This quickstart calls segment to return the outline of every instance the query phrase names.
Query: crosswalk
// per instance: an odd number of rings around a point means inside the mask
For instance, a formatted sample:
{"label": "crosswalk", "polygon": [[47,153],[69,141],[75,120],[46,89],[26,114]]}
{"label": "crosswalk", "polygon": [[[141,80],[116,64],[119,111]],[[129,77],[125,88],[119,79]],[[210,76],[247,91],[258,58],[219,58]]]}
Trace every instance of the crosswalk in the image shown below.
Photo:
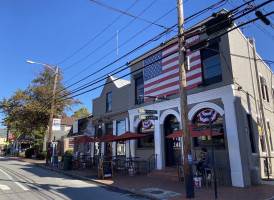
{"label": "crosswalk", "polygon": [[0,185],[0,189],[4,191],[9,190],[10,190],[10,187],[6,185]]}

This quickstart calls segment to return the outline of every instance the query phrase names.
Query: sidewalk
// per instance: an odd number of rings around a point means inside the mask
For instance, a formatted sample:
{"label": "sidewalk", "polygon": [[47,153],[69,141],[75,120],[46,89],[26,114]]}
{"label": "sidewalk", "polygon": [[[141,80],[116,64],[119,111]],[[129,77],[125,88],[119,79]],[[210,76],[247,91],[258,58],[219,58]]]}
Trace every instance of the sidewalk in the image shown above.
{"label": "sidewalk", "polygon": [[[114,178],[108,178],[105,180],[98,179],[97,174],[97,168],[89,168],[82,170],[70,170],[66,171],[60,170],[56,167],[46,166],[44,161],[42,161],[31,159],[20,158],[23,161],[27,162],[32,163],[40,167],[50,170],[52,170],[80,179],[98,183],[115,188],[115,189],[124,190],[137,194],[141,194],[152,199],[161,199],[178,200],[185,199],[185,185],[175,180],[169,180],[165,178],[157,177],[152,177],[145,175],[140,175],[130,176],[127,174],[123,174],[119,172],[114,172]],[[234,187],[222,186],[218,187],[218,199],[225,200],[270,200],[274,199],[274,181],[263,181],[263,184],[259,186],[254,186],[247,188],[238,188]],[[214,199],[214,189],[211,187],[207,188],[203,187],[195,187],[195,199],[199,200],[202,199]],[[9,158],[15,159],[19,159],[14,157]]]}

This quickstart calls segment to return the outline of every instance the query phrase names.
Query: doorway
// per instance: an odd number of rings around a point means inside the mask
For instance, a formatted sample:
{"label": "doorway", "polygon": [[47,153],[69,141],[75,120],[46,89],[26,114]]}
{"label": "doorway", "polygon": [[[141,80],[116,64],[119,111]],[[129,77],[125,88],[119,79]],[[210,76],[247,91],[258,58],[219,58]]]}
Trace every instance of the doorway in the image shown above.
{"label": "doorway", "polygon": [[[180,163],[181,157],[181,149],[180,140],[177,138],[165,138],[165,153],[166,167],[175,166]],[[168,115],[165,120],[164,123],[164,130],[165,136],[167,136],[173,133],[174,131],[179,130],[179,123],[177,119],[174,115]]]}

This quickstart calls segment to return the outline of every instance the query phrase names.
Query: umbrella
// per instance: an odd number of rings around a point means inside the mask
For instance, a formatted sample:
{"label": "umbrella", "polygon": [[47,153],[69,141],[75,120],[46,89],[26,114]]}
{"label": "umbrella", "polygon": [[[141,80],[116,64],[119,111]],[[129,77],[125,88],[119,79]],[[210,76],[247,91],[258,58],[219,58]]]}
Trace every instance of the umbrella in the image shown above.
{"label": "umbrella", "polygon": [[[95,139],[93,139],[87,136],[82,136],[73,141],[75,143],[86,143],[93,142],[97,142],[97,140]],[[85,153],[85,149],[86,149],[84,144],[84,151]],[[79,148],[81,147],[78,148],[79,152],[80,154],[80,152]]]}
{"label": "umbrella", "polygon": [[102,139],[101,137],[100,142],[111,142],[119,136],[112,135],[114,134],[109,134],[105,135]]}
{"label": "umbrella", "polygon": [[[147,135],[143,134],[135,133],[128,131],[122,134],[123,135],[118,136],[114,139],[111,141],[124,141],[128,140],[139,139],[143,138],[148,137]],[[130,141],[129,143],[129,154],[131,158],[131,154]]]}
{"label": "umbrella", "polygon": [[[190,137],[197,137],[206,136],[210,136],[210,129],[201,130],[201,131],[196,129],[201,129],[200,127],[192,125],[189,125],[190,135]],[[182,129],[181,129],[179,130],[178,130],[171,134],[165,137],[168,138],[175,138],[182,137]],[[224,135],[222,134],[224,133],[214,131],[213,129],[212,132],[212,136]],[[195,129],[197,130],[193,130],[193,128]]]}
{"label": "umbrella", "polygon": [[144,134],[135,133],[128,131],[122,134],[123,135],[118,136],[114,139],[111,141],[123,141],[137,139],[144,138],[148,136]]}
{"label": "umbrella", "polygon": [[93,139],[87,136],[82,136],[73,141],[75,143],[82,143],[95,142],[99,142],[95,139]]}

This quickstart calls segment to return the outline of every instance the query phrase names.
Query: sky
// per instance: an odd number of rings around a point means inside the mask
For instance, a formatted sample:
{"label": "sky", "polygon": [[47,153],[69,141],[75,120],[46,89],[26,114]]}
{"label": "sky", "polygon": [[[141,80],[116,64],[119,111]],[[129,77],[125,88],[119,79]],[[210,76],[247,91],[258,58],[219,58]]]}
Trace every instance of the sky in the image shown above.
{"label": "sky", "polygon": [[[0,101],[4,98],[10,98],[17,89],[26,89],[31,82],[43,67],[38,64],[27,64],[27,60],[54,66],[58,65],[64,76],[63,84],[67,87],[95,72],[103,67],[108,66],[103,70],[68,88],[68,90],[72,90],[87,83],[107,74],[130,61],[177,34],[177,26],[164,36],[114,63],[117,58],[120,58],[144,43],[165,31],[165,27],[170,27],[177,24],[177,17],[176,0],[97,0],[101,3],[110,7],[103,6],[89,0],[0,0],[0,67],[1,71],[0,86]],[[242,30],[245,36],[255,38],[257,51],[262,59],[274,61],[274,31],[273,27],[264,25],[260,20],[254,24],[245,25]],[[185,18],[194,14],[220,1],[217,0],[185,0],[183,6]],[[72,112],[67,113],[69,117],[78,109],[85,107],[92,113],[92,99],[99,97],[102,87],[76,97],[74,97],[84,103],[74,107]],[[220,7],[213,9],[198,17],[187,22],[185,28],[189,27],[223,8],[231,11],[233,4],[238,5],[243,4],[243,0],[225,1]],[[264,14],[274,11],[274,2],[264,6],[261,10]],[[250,19],[243,17],[235,21],[241,23],[255,18],[254,12],[248,15]],[[126,70],[114,76],[119,77],[130,72]],[[260,0],[254,0],[253,6],[266,1]],[[267,17],[274,25],[274,15]],[[83,92],[105,82],[101,82],[80,92]],[[4,116],[0,113],[0,123]],[[128,14],[118,12],[117,10],[123,11]],[[124,78],[129,80],[129,75]],[[131,16],[139,17],[137,19]],[[4,128],[1,124],[0,128]],[[273,63],[271,69],[273,70]]]}

